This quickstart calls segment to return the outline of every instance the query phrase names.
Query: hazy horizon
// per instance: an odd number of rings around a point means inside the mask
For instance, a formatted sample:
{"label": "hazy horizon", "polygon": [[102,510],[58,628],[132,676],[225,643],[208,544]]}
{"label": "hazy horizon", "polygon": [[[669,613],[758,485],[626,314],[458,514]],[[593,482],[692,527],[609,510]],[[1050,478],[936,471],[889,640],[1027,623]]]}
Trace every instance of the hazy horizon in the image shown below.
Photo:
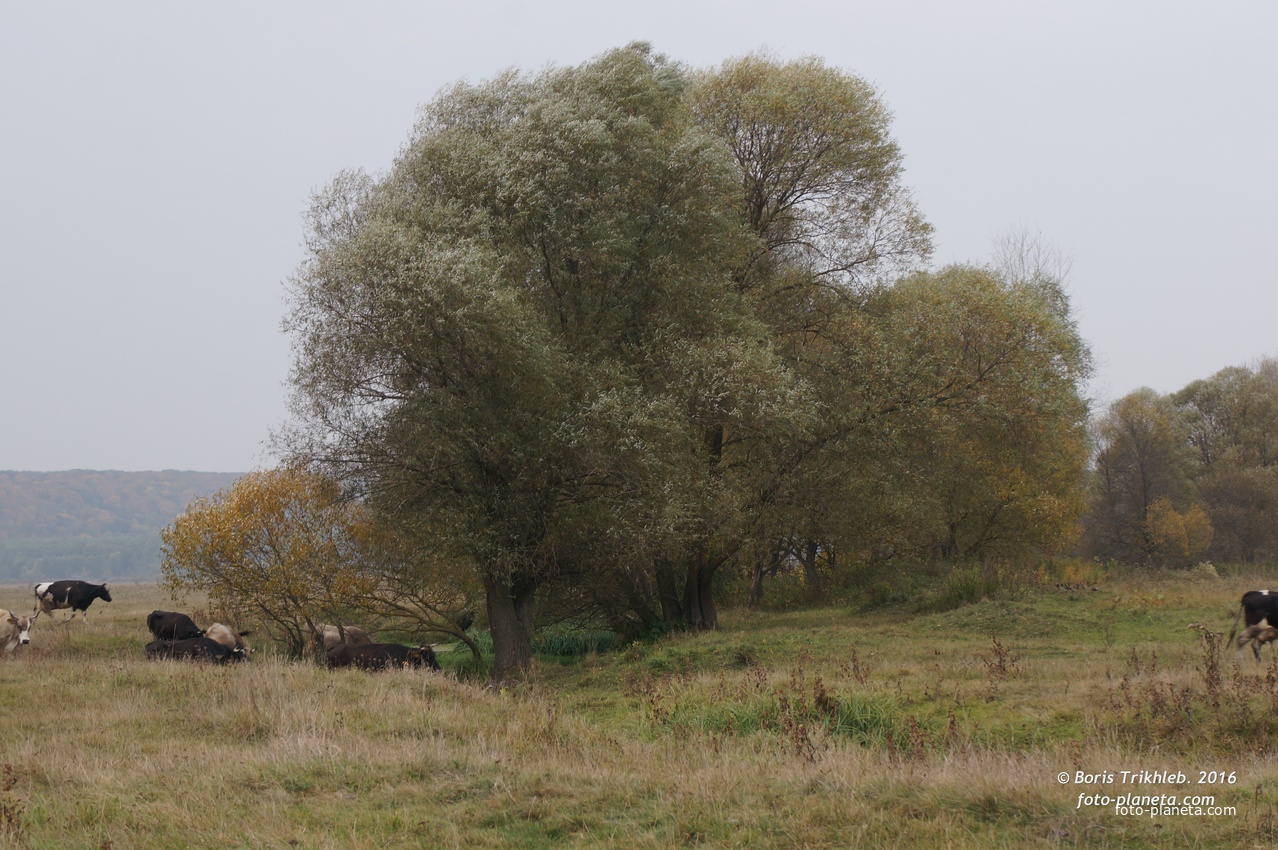
{"label": "hazy horizon", "polygon": [[247,471],[271,464],[267,437],[285,421],[290,349],[283,334],[284,283],[302,258],[303,216],[311,194],[344,168],[385,171],[408,136],[419,106],[456,80],[482,81],[507,69],[573,65],[637,39],[696,68],[761,49],[784,59],[813,55],[873,82],[896,118],[891,130],[905,156],[906,181],[935,230],[935,265],[987,260],[998,237],[1018,228],[1037,234],[1073,260],[1068,292],[1099,369],[1088,390],[1100,405],[1145,385],[1165,394],[1220,370],[1276,354],[1278,169],[1271,152],[1278,98],[1278,6],[1236,1],[1206,6],[1190,2],[898,3],[795,2],[781,15],[762,2],[661,2],[617,9],[572,2],[487,2],[447,10],[424,4],[246,3],[189,6],[127,0],[119,3],[7,4],[0,8],[0,102],[11,128],[0,139],[7,180],[0,202],[0,470]]}

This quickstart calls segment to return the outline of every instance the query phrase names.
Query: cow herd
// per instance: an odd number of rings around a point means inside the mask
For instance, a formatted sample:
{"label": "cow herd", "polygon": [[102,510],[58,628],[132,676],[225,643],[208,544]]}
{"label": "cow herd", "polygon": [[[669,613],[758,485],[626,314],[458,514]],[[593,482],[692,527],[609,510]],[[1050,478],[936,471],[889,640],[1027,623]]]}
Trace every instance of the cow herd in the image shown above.
{"label": "cow herd", "polygon": [[154,610],[147,618],[147,627],[155,639],[144,648],[146,656],[153,659],[162,658],[200,660],[221,664],[246,660],[249,651],[241,638],[249,635],[248,631],[236,632],[224,624],[215,623],[205,629],[200,629],[191,617],[183,613]]}
{"label": "cow herd", "polygon": [[[250,652],[242,639],[250,634],[217,622],[202,630],[188,614],[155,610],[147,618],[147,626],[154,639],[144,647],[146,657],[154,659],[188,659],[222,664],[247,660]],[[306,627],[317,653],[322,653],[331,668],[354,667],[367,670],[409,667],[441,668],[430,646],[413,647],[372,641],[365,630],[353,625],[314,624]],[[34,587],[36,606],[31,616],[21,616],[0,608],[0,654],[11,655],[21,646],[29,644],[31,627],[41,614],[51,617],[54,610],[71,609],[67,622],[78,612],[86,623],[88,609],[94,600],[112,601],[106,586],[73,580],[38,583]],[[1278,591],[1260,590],[1245,592],[1226,643],[1235,643],[1239,653],[1249,644],[1259,662],[1261,646],[1278,640],[1278,608]],[[1239,619],[1245,622],[1245,629],[1238,634]]]}
{"label": "cow herd", "polygon": [[[144,648],[146,658],[188,660],[220,664],[246,661],[251,651],[242,640],[251,632],[237,631],[224,624],[215,623],[202,630],[188,614],[157,610],[147,616],[146,625],[153,638]],[[350,625],[314,624],[306,629],[317,653],[322,653],[331,668],[355,667],[366,671],[402,667],[440,669],[433,649],[428,646],[413,647],[372,641],[364,629]],[[21,616],[0,608],[0,654],[9,655],[30,642],[31,626],[41,614],[51,617],[54,610],[69,609],[68,623],[78,612],[87,623],[87,610],[94,600],[112,601],[106,586],[80,581],[57,581],[35,584],[36,607],[31,617]]]}

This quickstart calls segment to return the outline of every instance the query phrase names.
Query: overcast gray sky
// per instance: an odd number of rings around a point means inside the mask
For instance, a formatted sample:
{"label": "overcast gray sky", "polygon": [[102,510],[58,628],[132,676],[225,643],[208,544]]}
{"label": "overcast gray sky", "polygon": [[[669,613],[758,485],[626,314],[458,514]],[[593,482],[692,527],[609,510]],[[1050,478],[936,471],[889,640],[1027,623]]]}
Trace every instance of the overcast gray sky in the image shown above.
{"label": "overcast gray sky", "polygon": [[784,59],[812,54],[874,82],[895,114],[894,128],[919,205],[936,228],[936,263],[983,261],[998,236],[1019,227],[1039,234],[1073,259],[1069,293],[1100,370],[1089,391],[1102,403],[1143,385],[1168,393],[1222,368],[1278,354],[1278,4],[1272,2],[887,0],[874,2],[680,0],[637,3],[537,2],[60,2],[0,2],[0,469],[184,469],[240,471],[271,464],[266,439],[284,417],[290,350],[279,329],[285,280],[301,258],[302,216],[311,193],[344,167],[385,170],[408,134],[418,105],[455,80],[481,81],[504,69],[576,64],[637,39],[697,67],[763,48]]}

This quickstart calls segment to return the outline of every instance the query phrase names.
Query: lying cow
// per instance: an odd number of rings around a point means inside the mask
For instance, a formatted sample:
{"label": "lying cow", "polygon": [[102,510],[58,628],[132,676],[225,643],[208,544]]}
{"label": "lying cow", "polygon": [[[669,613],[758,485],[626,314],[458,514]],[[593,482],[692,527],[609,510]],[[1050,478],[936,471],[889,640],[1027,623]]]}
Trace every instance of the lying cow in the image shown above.
{"label": "lying cow", "polygon": [[157,639],[146,645],[145,650],[146,657],[152,659],[185,659],[223,664],[245,660],[247,656],[243,650],[228,648],[219,642],[208,637],[203,636],[174,641]]}
{"label": "lying cow", "polygon": [[34,590],[39,612],[51,615],[54,610],[70,608],[71,613],[67,620],[72,619],[77,611],[81,612],[83,621],[87,623],[87,609],[94,600],[99,598],[106,602],[112,601],[105,584],[97,585],[77,580],[62,580],[64,581],[45,582],[35,585]]}
{"label": "lying cow", "polygon": [[234,631],[230,627],[220,623],[215,623],[204,630],[204,636],[217,641],[229,649],[238,650],[246,654],[250,652],[242,638],[250,635],[251,631]]}
{"label": "lying cow", "polygon": [[[1268,590],[1258,590],[1245,592],[1241,598],[1238,614],[1226,642],[1233,642],[1240,618],[1244,618],[1245,626],[1249,628],[1264,622],[1268,624],[1278,622],[1278,594],[1272,593]],[[1252,647],[1257,661],[1260,660],[1259,645],[1253,642]]]}
{"label": "lying cow", "polygon": [[147,626],[154,638],[162,640],[181,640],[203,636],[205,631],[198,628],[193,619],[184,613],[155,610],[147,618]]}
{"label": "lying cow", "polygon": [[367,670],[387,669],[397,667],[428,668],[435,670],[441,669],[432,648],[427,646],[413,648],[397,644],[374,643],[340,645],[326,653],[329,666],[334,668],[355,667]]}
{"label": "lying cow", "polygon": [[39,615],[39,611],[29,617],[21,617],[7,610],[0,609],[0,649],[6,655],[12,653],[21,645],[25,646],[30,643],[29,630],[35,620]]}
{"label": "lying cow", "polygon": [[1240,654],[1244,646],[1250,643],[1258,661],[1260,657],[1259,651],[1263,644],[1278,640],[1278,628],[1270,627],[1267,620],[1263,620],[1255,625],[1249,626],[1240,633],[1236,643],[1237,650]]}
{"label": "lying cow", "polygon": [[320,623],[308,630],[317,649],[321,650],[326,654],[336,648],[345,644],[367,644],[372,642],[365,630],[356,626],[337,626]]}

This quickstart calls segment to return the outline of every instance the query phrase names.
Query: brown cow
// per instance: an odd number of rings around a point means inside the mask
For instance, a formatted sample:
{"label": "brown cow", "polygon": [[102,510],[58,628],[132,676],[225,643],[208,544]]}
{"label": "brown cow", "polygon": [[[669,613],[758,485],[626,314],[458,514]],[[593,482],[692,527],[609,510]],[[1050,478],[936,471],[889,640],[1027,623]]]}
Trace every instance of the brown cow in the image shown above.
{"label": "brown cow", "polygon": [[1257,660],[1260,661],[1260,649],[1264,644],[1278,640],[1278,628],[1269,626],[1267,620],[1262,620],[1258,623],[1247,627],[1238,635],[1236,643],[1237,650],[1240,654],[1245,646],[1250,643]]}

